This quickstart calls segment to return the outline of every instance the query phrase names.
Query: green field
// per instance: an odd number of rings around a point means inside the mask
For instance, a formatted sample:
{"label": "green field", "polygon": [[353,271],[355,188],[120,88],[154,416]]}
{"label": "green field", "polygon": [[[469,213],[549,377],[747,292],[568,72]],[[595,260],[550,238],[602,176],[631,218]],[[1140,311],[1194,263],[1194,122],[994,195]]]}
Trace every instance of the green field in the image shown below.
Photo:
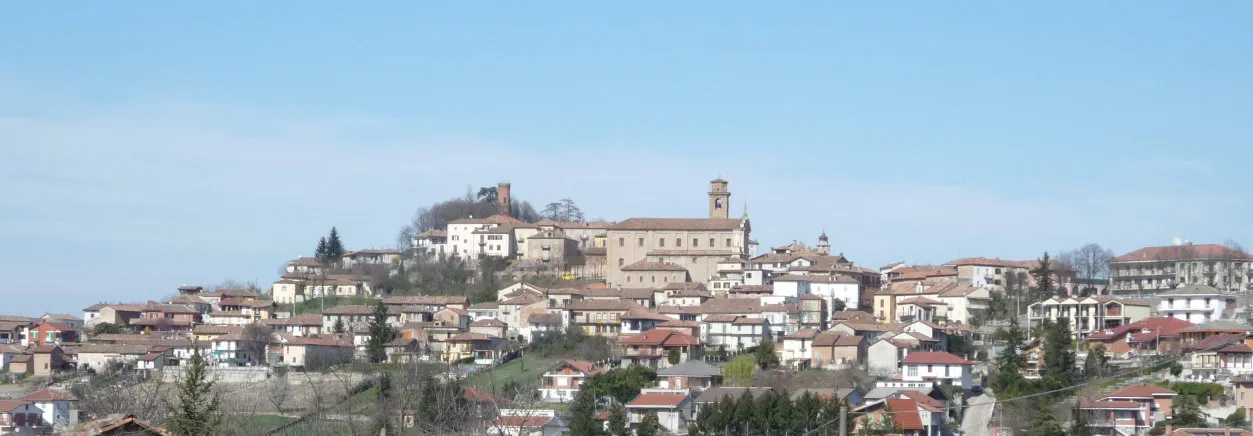
{"label": "green field", "polygon": [[250,418],[248,424],[248,428],[256,433],[263,433],[277,428],[294,421],[294,418],[274,415],[257,415]]}
{"label": "green field", "polygon": [[373,305],[378,300],[370,297],[362,296],[328,296],[323,298],[317,298],[298,303],[291,309],[294,315],[313,313],[321,313],[323,308],[323,299],[325,299],[325,308],[329,308],[344,305]]}
{"label": "green field", "polygon": [[512,382],[524,387],[531,386],[538,386],[542,374],[556,364],[561,359],[548,357],[535,357],[528,355],[499,366],[489,371],[481,372],[467,379],[463,385],[475,387],[485,392],[495,393],[506,385]]}

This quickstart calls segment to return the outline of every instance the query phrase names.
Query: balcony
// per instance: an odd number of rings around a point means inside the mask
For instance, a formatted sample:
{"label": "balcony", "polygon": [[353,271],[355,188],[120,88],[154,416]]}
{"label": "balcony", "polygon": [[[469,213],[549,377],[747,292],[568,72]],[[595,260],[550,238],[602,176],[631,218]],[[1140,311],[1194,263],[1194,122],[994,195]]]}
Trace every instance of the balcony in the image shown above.
{"label": "balcony", "polygon": [[661,348],[653,348],[648,348],[634,349],[628,348],[624,349],[622,355],[628,357],[668,357],[668,351]]}

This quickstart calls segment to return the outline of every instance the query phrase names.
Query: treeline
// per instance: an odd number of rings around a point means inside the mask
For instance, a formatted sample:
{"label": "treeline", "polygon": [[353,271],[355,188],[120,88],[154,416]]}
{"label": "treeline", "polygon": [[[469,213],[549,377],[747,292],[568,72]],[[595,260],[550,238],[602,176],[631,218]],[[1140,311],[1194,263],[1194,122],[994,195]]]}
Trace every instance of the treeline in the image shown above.
{"label": "treeline", "polygon": [[[741,436],[772,434],[796,434],[839,435],[839,409],[848,405],[836,399],[821,397],[806,391],[794,401],[787,390],[769,391],[756,398],[746,389],[737,399],[728,395],[715,405],[704,408],[688,430],[688,435],[718,435]],[[853,433],[855,416],[851,414],[851,407],[846,423],[849,434]],[[894,426],[890,425],[885,430],[892,430]]]}

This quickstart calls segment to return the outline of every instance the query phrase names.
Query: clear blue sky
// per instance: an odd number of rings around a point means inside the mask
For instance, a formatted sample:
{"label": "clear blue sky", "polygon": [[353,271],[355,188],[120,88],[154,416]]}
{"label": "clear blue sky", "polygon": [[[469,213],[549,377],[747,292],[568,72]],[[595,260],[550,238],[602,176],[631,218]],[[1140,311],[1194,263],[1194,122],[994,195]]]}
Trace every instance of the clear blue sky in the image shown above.
{"label": "clear blue sky", "polygon": [[426,4],[419,2],[161,2],[13,2],[0,11],[0,297],[0,313],[75,312],[96,301],[159,299],[183,283],[211,284],[226,279],[273,281],[286,260],[310,253],[318,236],[336,224],[350,248],[386,247],[417,207],[502,180],[512,181],[516,197],[540,204],[569,196],[595,217],[702,216],[708,179],[729,178],[734,211],[747,200],[757,239],[766,244],[813,239],[825,228],[837,250],[870,267],[893,261],[940,262],[959,256],[1025,258],[1096,241],[1121,253],[1181,236],[1201,243],[1236,239],[1252,245],[1249,167],[1253,129],[1253,4],[1246,2],[1049,2],[1028,7],[1015,2],[788,2],[785,7],[757,2],[511,2]]}

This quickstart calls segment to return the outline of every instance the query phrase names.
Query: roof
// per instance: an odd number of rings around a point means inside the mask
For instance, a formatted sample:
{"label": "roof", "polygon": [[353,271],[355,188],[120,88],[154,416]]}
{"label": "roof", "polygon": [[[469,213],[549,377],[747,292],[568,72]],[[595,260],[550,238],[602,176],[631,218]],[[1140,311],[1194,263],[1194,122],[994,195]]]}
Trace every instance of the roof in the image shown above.
{"label": "roof", "polygon": [[1248,436],[1253,435],[1253,433],[1247,430],[1236,428],[1231,428],[1178,428],[1166,436]]}
{"label": "roof", "polygon": [[506,403],[510,402],[507,399],[480,391],[472,387],[467,387],[463,389],[464,398],[469,401],[476,402]]}
{"label": "roof", "polygon": [[505,215],[498,214],[483,218],[466,218],[449,221],[449,224],[524,224],[523,222],[515,218]]}
{"label": "roof", "polygon": [[570,301],[566,306],[568,310],[575,311],[629,311],[633,309],[640,310],[644,310],[644,307],[631,301],[619,300],[583,300],[579,301]]}
{"label": "roof", "polygon": [[451,342],[478,341],[491,341],[497,339],[496,337],[478,333],[459,333],[448,338],[446,341]]}
{"label": "roof", "polygon": [[48,329],[56,331],[76,331],[76,330],[64,324],[55,322],[47,322],[42,322],[34,328],[38,330]]}
{"label": "roof", "polygon": [[142,344],[106,344],[86,343],[80,351],[80,354],[112,354],[135,355],[143,355],[149,352],[150,346]]}
{"label": "roof", "polygon": [[560,314],[554,313],[543,313],[539,314],[534,314],[529,317],[528,324],[543,325],[560,325],[562,322],[562,318]]}
{"label": "roof", "polygon": [[1187,245],[1147,247],[1113,258],[1110,262],[1164,261],[1210,259],[1228,259],[1253,260],[1253,256],[1222,245],[1214,244],[1203,244],[1199,245]]}
{"label": "roof", "polygon": [[287,318],[270,319],[264,320],[265,324],[274,326],[279,325],[290,325],[319,326],[323,325],[321,314],[303,314],[299,315],[294,315]]}
{"label": "roof", "polygon": [[946,266],[987,266],[1009,268],[1029,268],[1034,261],[1020,261],[1004,260],[997,258],[990,259],[982,257],[969,257],[956,259],[945,263]]}
{"label": "roof", "polygon": [[66,392],[58,390],[44,389],[20,397],[19,400],[28,401],[76,401],[76,398]]}
{"label": "roof", "polygon": [[1185,328],[1194,325],[1190,322],[1172,317],[1152,317],[1121,326],[1115,329],[1111,329],[1108,333],[1101,331],[1088,336],[1085,340],[1096,341],[1121,337],[1124,333],[1133,333],[1139,331],[1147,330],[1151,332],[1155,335],[1159,333],[1166,336],[1175,335],[1181,330]]}
{"label": "roof", "polygon": [[1177,392],[1158,386],[1145,383],[1136,383],[1119,389],[1101,396],[1101,398],[1152,398],[1155,396],[1173,396]]}
{"label": "roof", "polygon": [[910,431],[925,430],[920,416],[917,410],[918,406],[917,402],[911,399],[887,399],[888,408],[892,411],[894,420],[901,430]]}
{"label": "roof", "polygon": [[729,396],[736,398],[740,397],[745,390],[749,391],[754,398],[759,398],[773,389],[769,387],[733,387],[721,386],[709,388],[702,392],[694,401],[698,403],[711,403],[720,401],[723,398]]}
{"label": "roof", "polygon": [[641,333],[620,338],[619,342],[623,344],[632,345],[683,346],[700,344],[699,339],[678,330],[664,329],[653,329]]}
{"label": "roof", "polygon": [[127,428],[128,425],[133,425],[158,435],[166,435],[170,433],[167,430],[137,418],[133,415],[128,415],[123,418],[119,419],[115,422],[102,426],[95,430],[95,434],[106,434],[115,430]]}
{"label": "roof", "polygon": [[1134,401],[1117,401],[1103,400],[1101,401],[1083,401],[1079,404],[1081,409],[1097,409],[1101,410],[1114,409],[1122,409],[1137,410],[1141,407],[1139,403]]}
{"label": "roof", "polygon": [[82,321],[80,317],[70,314],[57,314],[49,313],[44,315],[44,319],[55,320]]}
{"label": "roof", "polygon": [[0,400],[0,412],[10,412],[23,406],[30,404],[30,403],[26,401],[14,400]]}
{"label": "roof", "polygon": [[497,418],[492,421],[492,426],[499,427],[511,427],[534,428],[542,427],[555,417],[549,416],[503,416]]}
{"label": "roof", "polygon": [[49,353],[56,350],[60,348],[58,345],[52,344],[42,344],[35,347],[30,351],[33,353]]}
{"label": "roof", "polygon": [[656,371],[657,375],[662,376],[709,377],[722,375],[720,369],[702,361],[696,360],[689,360],[682,363],[665,368]]}
{"label": "roof", "polygon": [[507,324],[494,318],[484,318],[470,323],[470,327],[506,327]]}
{"label": "roof", "polygon": [[828,331],[821,333],[814,338],[813,347],[832,347],[859,346],[864,339],[861,335],[846,335],[835,332]]}
{"label": "roof", "polygon": [[[328,308],[324,311],[324,315],[372,315],[376,306],[368,305],[342,305]],[[397,306],[388,306],[387,311],[389,315],[398,315],[402,312],[402,308]]]}
{"label": "roof", "polygon": [[564,360],[555,365],[553,369],[564,366],[569,366],[588,376],[598,375],[607,372],[604,369],[599,367],[590,361],[580,360]]}
{"label": "roof", "polygon": [[237,306],[253,308],[263,308],[272,306],[276,304],[274,301],[270,300],[242,299],[232,298],[224,298],[218,302],[218,306]]}
{"label": "roof", "polygon": [[911,352],[902,362],[902,364],[938,364],[961,365],[973,365],[973,362],[952,354],[945,352],[920,352]]}
{"label": "roof", "polygon": [[317,346],[328,346],[351,347],[352,344],[333,338],[307,337],[293,337],[287,339],[285,342],[286,345]]}
{"label": "roof", "polygon": [[916,297],[912,298],[908,298],[898,302],[897,305],[907,305],[928,306],[945,305],[944,303],[931,299],[923,297]]}
{"label": "roof", "polygon": [[19,363],[24,362],[28,362],[32,361],[34,355],[28,354],[18,354],[13,356],[10,360],[10,362],[17,362]]}
{"label": "roof", "polygon": [[610,226],[607,230],[701,230],[706,231],[735,230],[743,228],[742,219],[700,218],[631,218]]}
{"label": "roof", "polygon": [[687,269],[677,264],[666,262],[649,262],[646,260],[643,260],[624,266],[619,269],[622,271],[685,271]]}
{"label": "roof", "polygon": [[679,393],[646,392],[639,395],[625,406],[631,408],[673,408],[678,406],[688,399],[688,395]]}
{"label": "roof", "polygon": [[1182,332],[1204,332],[1209,331],[1232,332],[1245,332],[1253,330],[1253,326],[1239,322],[1222,320],[1219,320],[1191,326],[1180,330]]}
{"label": "roof", "polygon": [[434,305],[465,304],[469,303],[467,297],[463,296],[396,296],[383,299],[384,304],[391,305]]}
{"label": "roof", "polygon": [[496,310],[500,307],[498,302],[483,302],[481,303],[477,303],[469,306],[469,310]]}
{"label": "roof", "polygon": [[1225,294],[1217,288],[1203,284],[1191,284],[1182,287],[1167,291],[1158,293],[1159,296],[1192,295],[1220,295]]}

